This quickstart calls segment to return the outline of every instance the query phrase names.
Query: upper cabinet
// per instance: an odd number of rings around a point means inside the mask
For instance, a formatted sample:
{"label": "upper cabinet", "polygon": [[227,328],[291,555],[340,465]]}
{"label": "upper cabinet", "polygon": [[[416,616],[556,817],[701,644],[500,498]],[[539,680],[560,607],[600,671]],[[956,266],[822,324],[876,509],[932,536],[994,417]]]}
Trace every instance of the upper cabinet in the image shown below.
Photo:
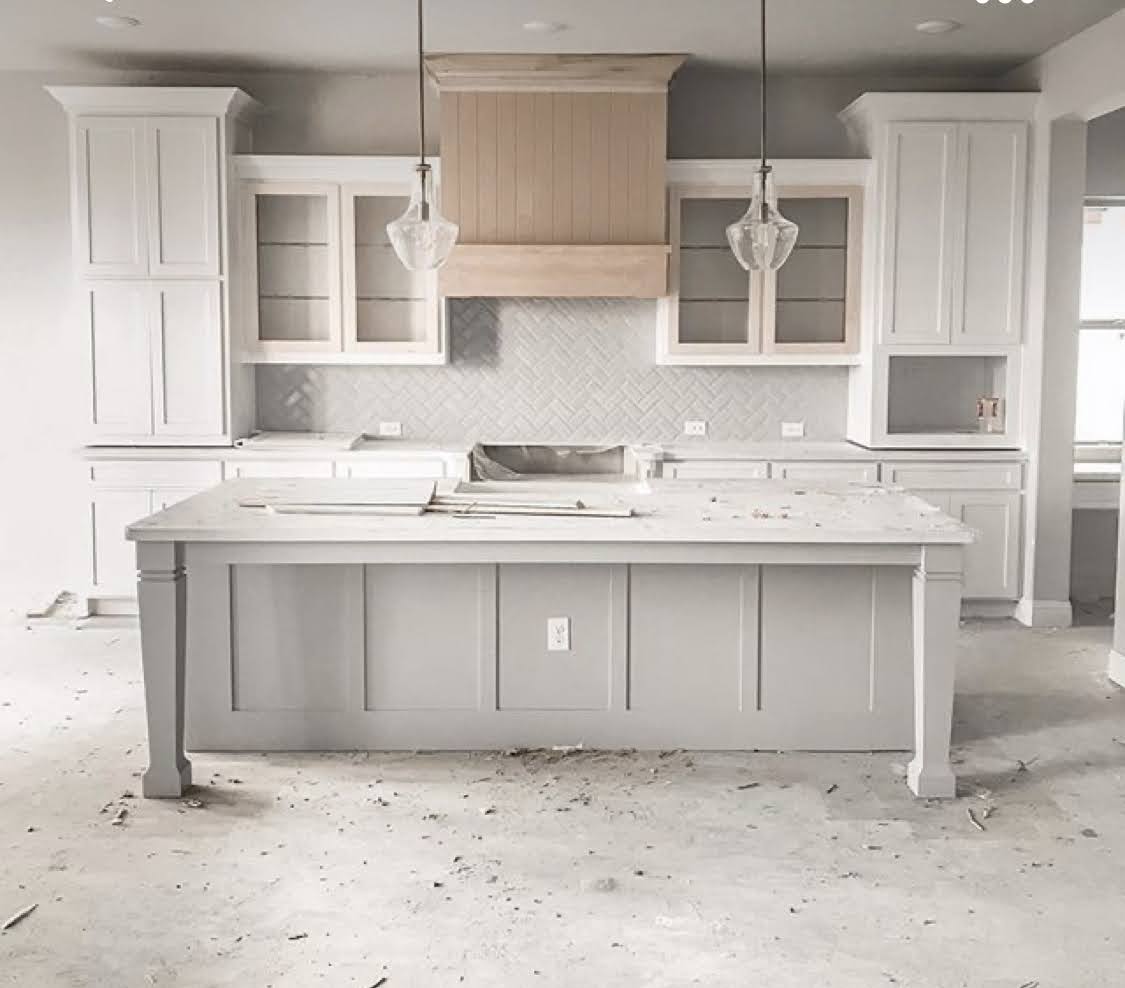
{"label": "upper cabinet", "polygon": [[878,208],[877,309],[878,341],[884,345],[929,346],[1017,345],[1021,341],[1027,218],[1028,136],[1034,96],[1030,94],[906,94],[868,94],[855,102],[842,115],[861,147],[875,155],[878,172]]}
{"label": "upper cabinet", "polygon": [[244,359],[250,362],[434,364],[446,361],[444,307],[438,295],[434,272],[411,272],[402,265],[389,242],[385,226],[407,209],[414,180],[413,158],[301,158],[282,156],[240,156],[241,215],[238,257],[241,273],[241,313]]}
{"label": "upper cabinet", "polygon": [[669,294],[659,302],[657,358],[664,364],[854,364],[859,346],[864,186],[869,166],[865,161],[789,161],[774,162],[780,212],[798,224],[800,233],[793,254],[778,272],[748,273],[737,263],[726,238],[726,227],[745,212],[753,189],[754,163],[743,161],[677,161],[669,163],[669,232],[671,247]]}
{"label": "upper cabinet", "polygon": [[871,303],[865,313],[876,329],[862,344],[863,364],[851,375],[848,437],[872,447],[925,448],[1019,447],[1020,440],[1029,138],[1037,96],[1025,93],[870,93],[859,98],[840,115],[860,149],[874,157],[873,195],[868,208]]}
{"label": "upper cabinet", "polygon": [[88,348],[89,440],[93,444],[225,445],[250,426],[251,404],[245,393],[234,395],[229,331],[230,218],[229,165],[233,152],[249,142],[249,119],[257,105],[245,93],[231,87],[50,87],[49,92],[64,106],[70,118],[72,233],[83,320],[78,332]]}
{"label": "upper cabinet", "polygon": [[214,117],[175,117],[85,116],[76,122],[75,161],[74,232],[79,275],[92,278],[218,277],[220,272],[219,233],[220,222],[218,120]]}

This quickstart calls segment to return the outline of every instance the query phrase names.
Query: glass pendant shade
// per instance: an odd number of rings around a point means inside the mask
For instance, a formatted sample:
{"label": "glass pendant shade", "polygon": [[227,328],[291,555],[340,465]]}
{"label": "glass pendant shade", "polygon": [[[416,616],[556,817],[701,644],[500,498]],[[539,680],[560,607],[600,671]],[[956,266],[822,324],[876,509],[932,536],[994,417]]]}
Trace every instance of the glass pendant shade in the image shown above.
{"label": "glass pendant shade", "polygon": [[418,168],[419,180],[406,211],[397,219],[387,224],[386,230],[391,243],[401,263],[410,271],[428,271],[437,269],[447,260],[457,240],[459,230],[458,225],[443,217],[432,203],[429,187],[431,171],[427,165]]}
{"label": "glass pendant shade", "polygon": [[799,227],[779,213],[771,175],[767,172],[760,172],[754,195],[746,212],[740,219],[727,227],[726,232],[729,244],[739,264],[747,271],[771,271],[779,269],[788,259],[797,241]]}

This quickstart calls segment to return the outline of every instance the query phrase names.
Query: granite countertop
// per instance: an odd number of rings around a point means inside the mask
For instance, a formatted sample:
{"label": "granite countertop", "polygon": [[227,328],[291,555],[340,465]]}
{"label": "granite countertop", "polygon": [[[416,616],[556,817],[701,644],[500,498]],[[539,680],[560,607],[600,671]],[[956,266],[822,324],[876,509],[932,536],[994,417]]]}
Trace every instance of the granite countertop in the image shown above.
{"label": "granite countertop", "polygon": [[[630,507],[637,513],[629,518],[580,518],[539,516],[457,517],[446,515],[369,515],[282,514],[239,505],[240,500],[279,497],[307,503],[338,496],[346,483],[349,497],[356,497],[366,483],[376,492],[386,481],[280,480],[231,480],[135,523],[128,530],[128,538],[138,541],[223,542],[447,543],[724,544],[966,545],[975,539],[972,530],[913,495],[876,485],[791,483],[779,481],[656,481],[642,490],[635,485],[605,489],[587,502],[589,507]],[[534,496],[557,500],[576,496],[565,483],[535,484]],[[474,484],[463,484],[458,489],[475,493]]]}

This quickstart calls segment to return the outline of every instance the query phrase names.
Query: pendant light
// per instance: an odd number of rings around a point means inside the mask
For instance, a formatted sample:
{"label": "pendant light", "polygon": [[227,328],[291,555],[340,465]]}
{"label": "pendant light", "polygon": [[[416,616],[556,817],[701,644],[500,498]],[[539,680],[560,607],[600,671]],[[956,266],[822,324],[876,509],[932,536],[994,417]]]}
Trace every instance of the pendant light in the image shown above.
{"label": "pendant light", "polygon": [[728,241],[739,264],[748,271],[763,270],[771,271],[780,268],[790,256],[798,238],[798,227],[779,213],[767,153],[767,121],[766,0],[760,0],[761,68],[760,94],[761,160],[750,205],[746,213],[726,229]]}
{"label": "pendant light", "polygon": [[408,208],[399,218],[387,224],[387,233],[400,262],[410,271],[425,271],[437,269],[447,260],[458,236],[458,226],[441,215],[432,201],[433,197],[432,170],[426,160],[425,146],[424,40],[423,27],[423,0],[417,0],[419,160],[416,167],[417,183]]}

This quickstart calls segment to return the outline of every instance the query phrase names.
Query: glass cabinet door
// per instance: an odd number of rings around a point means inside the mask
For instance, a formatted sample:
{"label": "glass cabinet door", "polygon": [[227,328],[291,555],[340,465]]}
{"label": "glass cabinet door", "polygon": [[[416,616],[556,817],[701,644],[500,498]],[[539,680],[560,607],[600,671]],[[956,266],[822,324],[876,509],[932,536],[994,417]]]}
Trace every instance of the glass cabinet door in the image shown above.
{"label": "glass cabinet door", "polygon": [[246,215],[246,236],[252,248],[244,252],[249,283],[245,289],[249,306],[250,346],[260,351],[338,351],[341,347],[340,314],[340,243],[338,187],[330,184],[306,183],[263,183],[247,186]]}
{"label": "glass cabinet door", "polygon": [[410,200],[410,187],[394,185],[350,185],[343,188],[343,240],[344,350],[395,355],[440,354],[440,309],[435,272],[410,272],[397,257],[387,235],[386,225],[404,212]]}
{"label": "glass cabinet door", "polygon": [[854,351],[858,346],[859,247],[861,189],[812,189],[779,191],[779,210],[799,227],[798,242],[785,266],[764,276],[763,325],[764,350],[768,353],[844,353]]}
{"label": "glass cabinet door", "polygon": [[677,189],[671,196],[671,239],[673,247],[671,280],[677,291],[670,300],[668,349],[670,353],[720,356],[733,353],[758,353],[760,349],[759,323],[762,294],[761,277],[745,271],[736,260],[726,239],[726,227],[744,213],[748,200],[739,190]]}

